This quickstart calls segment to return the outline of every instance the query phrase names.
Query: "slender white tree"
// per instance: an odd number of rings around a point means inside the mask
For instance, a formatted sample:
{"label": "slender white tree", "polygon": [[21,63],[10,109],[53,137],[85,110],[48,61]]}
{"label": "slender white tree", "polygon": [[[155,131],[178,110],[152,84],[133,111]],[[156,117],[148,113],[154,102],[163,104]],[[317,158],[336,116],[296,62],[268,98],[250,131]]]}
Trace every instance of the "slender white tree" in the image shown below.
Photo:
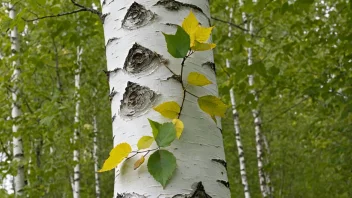
{"label": "slender white tree", "polygon": [[[183,121],[185,127],[181,139],[174,142],[166,149],[172,152],[177,160],[177,169],[164,189],[148,172],[149,166],[143,164],[138,170],[133,170],[134,159],[127,160],[115,170],[116,175],[114,183],[114,197],[121,198],[133,197],[137,198],[154,197],[164,198],[169,197],[177,198],[196,197],[230,198],[230,193],[228,187],[225,158],[220,123],[216,124],[212,118],[201,110],[198,105],[199,96],[218,94],[215,75],[215,68],[212,51],[197,52],[182,60],[172,57],[168,52],[163,32],[167,34],[173,34],[192,9],[202,26],[209,26],[210,13],[208,0],[184,0],[180,1],[170,0],[141,0],[137,1],[131,0],[116,1],[112,0],[101,0],[106,44],[106,51],[112,113],[114,141],[115,146],[125,141],[132,145],[132,150],[137,150],[137,142],[143,136],[149,136],[153,133],[147,118],[165,123],[168,119],[161,117],[159,113],[152,110],[152,107],[170,101],[175,101],[180,107],[178,118]],[[204,87],[197,87],[186,83],[187,77],[192,72],[199,72],[213,83]],[[164,166],[159,166],[160,174],[163,174]],[[163,158],[161,154],[155,157]],[[179,40],[182,44],[185,40]],[[187,92],[183,87],[187,87]]]}
{"label": "slender white tree", "polygon": [[[23,195],[23,191],[25,184],[25,174],[23,162],[24,157],[22,137],[17,134],[19,127],[18,119],[22,114],[18,102],[18,98],[19,90],[17,85],[20,73],[20,68],[19,70],[20,63],[17,57],[13,62],[14,72],[12,78],[13,85],[12,90],[12,97],[13,101],[12,106],[12,118],[14,122],[12,129],[14,134],[13,141],[13,159],[17,164],[17,172],[14,178],[15,194],[19,196]],[[19,36],[16,26],[10,31],[11,44],[12,56],[16,55],[20,49]],[[16,13],[14,5],[9,4],[9,16],[11,19],[15,19]]]}
{"label": "slender white tree", "polygon": [[[79,140],[80,132],[79,126],[80,118],[79,109],[80,111],[80,93],[79,95],[80,87],[80,79],[82,63],[81,61],[83,50],[82,48],[78,47],[77,48],[77,64],[78,68],[75,71],[75,100],[76,98],[75,111],[74,124],[75,126],[73,138],[73,144],[76,145]],[[80,152],[78,148],[79,147],[76,147],[73,153],[73,161],[77,163],[74,167],[73,186],[73,197],[75,198],[79,198],[80,196],[80,163],[79,165],[80,157]]]}
{"label": "slender white tree", "polygon": [[[239,117],[239,112],[237,111],[234,90],[232,87],[230,90],[230,96],[232,107],[233,116],[234,122],[234,128],[236,144],[238,152],[240,169],[241,179],[244,190],[244,194],[245,198],[250,198],[249,184],[248,183],[246,170],[245,159],[242,141],[241,138],[241,131]],[[232,6],[231,8],[227,7],[227,9],[229,8],[230,13],[229,16],[230,22],[232,21],[233,17],[233,10]],[[232,28],[229,24],[229,29],[228,36],[231,40],[232,36]],[[226,60],[226,67],[229,68],[231,67],[230,62],[227,58]]]}
{"label": "slender white tree", "polygon": [[[257,158],[258,170],[260,186],[261,192],[263,197],[271,197],[271,193],[270,188],[268,184],[268,180],[270,183],[270,179],[269,176],[264,170],[264,165],[263,138],[262,140],[263,135],[261,129],[261,124],[262,126],[261,120],[258,109],[252,109],[252,112],[254,120],[255,132],[256,146]],[[248,21],[247,15],[243,11],[242,15],[242,19],[244,23],[245,21],[245,29],[249,30],[248,31],[248,34],[253,35],[254,28],[253,26],[253,22],[252,20]],[[253,52],[251,47],[249,47],[248,49],[247,47],[248,61],[248,66],[251,66],[253,63]],[[248,78],[249,86],[253,87],[254,83],[254,75],[252,74],[247,76]],[[255,90],[251,90],[251,92],[254,96],[256,101],[258,101],[258,95],[256,91]],[[240,0],[239,1],[240,6],[242,6],[244,1]]]}
{"label": "slender white tree", "polygon": [[[98,160],[98,128],[97,123],[96,114],[94,114],[93,119],[93,131],[94,135],[93,140],[93,157],[94,161],[95,179],[95,184],[96,198],[100,198],[100,187],[99,176],[98,169],[99,171]],[[94,113],[96,113],[95,111]]]}

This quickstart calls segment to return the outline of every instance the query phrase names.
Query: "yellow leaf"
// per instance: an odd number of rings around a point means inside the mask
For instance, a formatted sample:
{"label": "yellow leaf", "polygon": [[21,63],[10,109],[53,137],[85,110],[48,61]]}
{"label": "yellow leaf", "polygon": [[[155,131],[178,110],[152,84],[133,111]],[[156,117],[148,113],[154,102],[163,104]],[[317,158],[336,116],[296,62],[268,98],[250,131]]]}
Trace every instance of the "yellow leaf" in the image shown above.
{"label": "yellow leaf", "polygon": [[198,26],[198,27],[195,33],[195,40],[201,43],[202,43],[206,42],[209,38],[212,30],[214,28],[212,27],[206,27]]}
{"label": "yellow leaf", "polygon": [[198,103],[201,109],[212,117],[217,116],[225,117],[225,113],[228,107],[228,105],[224,104],[218,97],[210,95],[206,95],[208,96],[205,96],[198,98]]}
{"label": "yellow leaf", "polygon": [[173,121],[172,121],[175,126],[176,131],[176,135],[178,139],[180,139],[180,135],[181,136],[184,129],[184,125],[182,121],[178,119],[173,119]]}
{"label": "yellow leaf", "polygon": [[170,102],[166,102],[158,106],[153,108],[154,110],[158,112],[165,117],[168,118],[172,119],[177,118],[178,115],[180,111],[180,107],[177,102],[172,101]]}
{"label": "yellow leaf", "polygon": [[203,86],[208,85],[213,83],[211,81],[207,79],[207,77],[202,74],[195,72],[191,72],[188,77],[188,79],[187,79],[189,84],[197,86]]}
{"label": "yellow leaf", "polygon": [[143,155],[140,159],[135,162],[134,166],[134,170],[135,170],[141,166],[144,162],[145,161],[145,157]]}
{"label": "yellow leaf", "polygon": [[190,37],[191,41],[191,46],[193,46],[193,43],[195,39],[195,34],[198,28],[199,24],[199,23],[196,17],[192,11],[190,11],[190,13],[184,20],[182,24],[182,28],[187,32]]}
{"label": "yellow leaf", "polygon": [[114,148],[110,151],[110,155],[108,159],[104,162],[102,169],[97,172],[103,172],[108,171],[113,169],[121,162],[130,154],[132,150],[130,145],[127,143],[123,143],[119,144]]}
{"label": "yellow leaf", "polygon": [[194,46],[193,46],[190,48],[194,51],[206,51],[212,49],[216,47],[216,44],[210,43],[200,43],[197,41],[196,40]]}
{"label": "yellow leaf", "polygon": [[[197,42],[203,44],[209,39],[213,27],[204,27],[200,26],[198,21],[196,17],[192,11],[190,11],[190,13],[184,20],[182,24],[182,27],[187,33],[190,37],[190,47],[192,48],[196,46]],[[215,44],[204,45],[200,46],[199,47],[199,43],[196,51],[203,51],[211,49],[215,48]]]}
{"label": "yellow leaf", "polygon": [[150,147],[154,140],[154,138],[150,136],[143,136],[138,142],[137,146],[139,150],[144,149],[146,149]]}

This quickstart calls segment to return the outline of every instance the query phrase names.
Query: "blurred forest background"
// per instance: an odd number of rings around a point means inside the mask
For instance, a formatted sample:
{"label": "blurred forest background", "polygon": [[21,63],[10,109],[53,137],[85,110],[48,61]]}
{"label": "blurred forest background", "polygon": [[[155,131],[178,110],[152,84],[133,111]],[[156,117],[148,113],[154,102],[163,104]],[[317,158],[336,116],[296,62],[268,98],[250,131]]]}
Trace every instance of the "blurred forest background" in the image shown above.
{"label": "blurred forest background", "polygon": [[[263,143],[265,164],[264,171],[270,176],[274,197],[307,198],[352,198],[352,192],[352,0],[245,0],[242,5],[239,0],[210,0],[214,27],[213,40],[217,45],[215,49],[215,59],[219,89],[223,101],[231,105],[229,90],[234,89],[240,122],[243,148],[251,197],[262,197],[260,190],[252,109],[259,109],[262,125],[262,132],[266,139]],[[16,172],[16,163],[12,159],[12,124],[20,124],[18,135],[23,136],[24,158],[26,185],[24,192],[28,197],[72,197],[71,177],[75,163],[72,158],[73,150],[79,148],[81,155],[81,197],[95,197],[95,186],[93,148],[93,138],[97,137],[99,168],[112,147],[112,133],[108,83],[104,71],[106,67],[104,36],[101,21],[97,15],[84,11],[58,17],[51,17],[31,22],[35,18],[73,11],[78,9],[71,1],[57,0],[38,0],[12,1],[18,11],[14,20],[8,17],[7,0],[2,0],[0,12],[0,184],[0,198],[13,197],[11,178]],[[230,187],[233,198],[244,197],[234,131],[234,118],[230,108],[222,124]],[[10,120],[13,89],[11,79],[13,72],[12,61],[20,59],[21,74],[18,80],[18,103],[22,111],[22,116]],[[83,50],[80,94],[81,102],[79,123],[74,124],[75,108],[75,71],[78,67],[76,51],[79,45]],[[114,176],[112,171],[100,175],[101,197],[112,197]],[[13,56],[11,52],[10,29],[17,26],[20,38],[20,51]],[[100,2],[96,0],[80,0],[80,4],[100,10]],[[79,144],[73,145],[71,140],[75,127],[81,130]],[[253,66],[248,65],[248,48],[252,49]],[[254,74],[255,85],[250,86],[247,79],[249,74]],[[254,89],[258,92],[258,100],[249,92]],[[93,126],[94,115],[97,120],[97,132]],[[254,31],[249,32],[248,25],[251,21]],[[247,19],[243,21],[242,13],[246,13]],[[227,59],[231,68],[225,67]]]}

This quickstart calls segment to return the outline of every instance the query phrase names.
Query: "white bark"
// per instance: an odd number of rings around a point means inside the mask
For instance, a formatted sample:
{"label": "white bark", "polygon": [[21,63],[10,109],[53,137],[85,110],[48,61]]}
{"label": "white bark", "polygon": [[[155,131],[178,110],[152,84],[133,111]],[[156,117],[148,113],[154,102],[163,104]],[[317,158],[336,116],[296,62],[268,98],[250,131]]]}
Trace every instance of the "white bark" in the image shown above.
{"label": "white bark", "polygon": [[[79,125],[80,120],[79,116],[80,116],[79,112],[80,108],[80,96],[79,92],[80,88],[80,84],[81,64],[81,56],[83,52],[82,48],[78,47],[77,48],[77,61],[78,67],[75,72],[75,97],[76,101],[75,112],[74,122],[75,126],[74,133],[73,142],[74,146],[78,142],[80,133],[78,125]],[[79,150],[80,149],[76,148],[73,153],[73,161],[77,163],[74,168],[73,187],[73,197],[75,198],[79,198],[80,196],[80,163],[79,165],[80,155]]]}
{"label": "white bark", "polygon": [[98,133],[98,129],[97,124],[96,115],[94,115],[93,120],[93,128],[94,132],[93,145],[93,157],[94,161],[95,179],[95,184],[96,198],[100,198],[100,187],[99,176],[98,169],[99,171],[98,160],[98,152],[97,154],[98,146],[97,139]]}
{"label": "white bark", "polygon": [[[241,138],[241,131],[240,127],[239,114],[237,110],[236,105],[235,96],[233,88],[231,88],[230,91],[230,96],[234,121],[234,127],[236,143],[237,148],[238,152],[240,169],[241,179],[244,190],[244,194],[245,198],[250,198],[249,186],[247,178],[245,160],[243,146]],[[233,17],[233,8],[230,8],[230,22],[232,21]],[[228,37],[231,38],[232,34],[232,29],[230,25],[229,26],[229,30]],[[226,67],[230,69],[230,62],[227,58],[226,61]]]}
{"label": "white bark", "polygon": [[[132,4],[136,5],[133,0],[102,0],[103,13],[107,15],[104,22],[104,29],[106,44],[107,67],[109,71],[120,69],[110,73],[109,83],[111,92],[116,91],[111,103],[112,114],[114,118],[113,125],[114,145],[123,142],[129,142],[136,151],[138,139],[143,136],[152,134],[147,118],[161,122],[171,122],[150,108],[165,101],[176,101],[180,106],[183,98],[183,92],[181,84],[173,79],[167,79],[173,75],[164,65],[165,64],[176,73],[180,74],[182,60],[173,58],[167,51],[166,43],[162,32],[172,34],[176,33],[176,28],[166,23],[180,25],[191,9],[187,4],[194,5],[202,9],[203,13],[197,10],[193,10],[202,25],[209,26],[209,0],[182,0],[183,5],[173,6],[171,10],[162,5],[156,5],[159,0],[138,0],[138,4],[151,12],[146,11],[140,19],[140,9],[135,10],[127,20],[123,28],[122,23]],[[134,171],[133,166],[135,159],[126,161],[116,169],[114,192],[114,197],[126,193],[123,197],[147,197],[160,198],[183,197],[192,193],[192,186],[201,181],[207,194],[214,198],[230,198],[229,189],[216,180],[227,181],[226,168],[219,163],[212,161],[212,159],[225,159],[222,135],[218,127],[210,117],[200,110],[197,103],[197,98],[187,94],[180,119],[184,122],[185,129],[180,140],[176,140],[168,149],[174,154],[177,160],[177,169],[165,189],[157,182],[153,178],[148,172],[146,164],[142,165],[138,170]],[[183,78],[184,82],[190,72],[195,71],[202,73],[208,77],[214,84],[202,88],[188,86],[189,91],[199,96],[218,94],[214,70],[205,62],[213,62],[213,51],[197,52],[187,59],[185,63]],[[152,63],[147,65],[143,64],[138,68],[132,68],[123,69],[130,50],[135,43],[161,55],[168,63],[163,62],[158,58],[154,59]],[[163,1],[170,3],[167,5],[176,5],[174,1]],[[142,52],[134,58],[141,60]],[[137,25],[134,24],[133,17],[138,21]],[[124,99],[129,105],[120,102]],[[150,21],[152,13],[156,14]]]}
{"label": "white bark", "polygon": [[[17,100],[19,91],[17,86],[17,82],[20,74],[19,65],[20,64],[18,58],[13,62],[14,72],[12,78],[13,84],[12,97],[13,101],[12,106],[12,118],[14,122],[12,129],[15,134],[13,138],[13,156],[14,154],[13,160],[17,162],[18,164],[17,170],[17,174],[14,178],[15,192],[16,196],[21,196],[23,193],[23,189],[25,185],[25,178],[24,167],[22,161],[24,158],[23,148],[22,137],[17,134],[19,127],[17,118],[23,115],[17,103]],[[20,48],[19,37],[16,26],[11,31],[10,35],[11,39],[11,44],[12,56],[19,52]],[[15,9],[13,5],[9,3],[9,18],[14,19],[16,15]]]}
{"label": "white bark", "polygon": [[[262,195],[264,198],[270,196],[271,196],[271,194],[266,177],[268,177],[268,175],[264,172],[263,153],[263,149],[262,142],[263,144],[262,135],[263,135],[261,131],[261,119],[259,113],[257,109],[253,109],[252,112],[254,120],[255,131],[256,145],[257,159],[258,171],[260,186],[261,191]],[[248,58],[248,66],[251,66],[253,63],[253,57],[252,48],[247,48]],[[245,24],[245,29],[247,29],[250,31],[248,32],[251,36],[253,33],[253,21],[251,20]],[[252,87],[254,84],[254,75],[249,75],[248,77],[249,85]],[[255,90],[252,90],[251,92],[255,97],[256,102],[258,100],[258,96]],[[246,13],[242,13],[242,20],[247,22],[247,18]],[[244,5],[243,4],[243,0],[239,0],[240,6]]]}

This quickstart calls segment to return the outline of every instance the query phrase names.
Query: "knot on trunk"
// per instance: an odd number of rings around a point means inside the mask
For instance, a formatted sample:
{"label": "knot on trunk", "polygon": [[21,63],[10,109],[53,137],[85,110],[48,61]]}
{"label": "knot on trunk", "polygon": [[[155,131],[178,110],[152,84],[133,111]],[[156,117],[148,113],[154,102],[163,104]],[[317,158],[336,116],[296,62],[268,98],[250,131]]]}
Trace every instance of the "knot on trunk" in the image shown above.
{"label": "knot on trunk", "polygon": [[160,63],[161,62],[157,60],[161,60],[160,55],[136,43],[135,43],[129,51],[124,64],[124,69],[127,73],[132,74],[137,74],[150,69],[155,69]]}
{"label": "knot on trunk", "polygon": [[132,30],[137,29],[148,24],[149,23],[154,19],[156,15],[152,12],[149,10],[148,10],[142,5],[135,2],[130,6],[122,22],[122,27],[125,29]]}
{"label": "knot on trunk", "polygon": [[125,92],[121,101],[120,110],[120,115],[125,116],[130,118],[139,116],[143,114],[149,109],[150,109],[156,100],[158,96],[156,93],[147,87],[138,85],[137,83],[129,82],[128,83]]}

